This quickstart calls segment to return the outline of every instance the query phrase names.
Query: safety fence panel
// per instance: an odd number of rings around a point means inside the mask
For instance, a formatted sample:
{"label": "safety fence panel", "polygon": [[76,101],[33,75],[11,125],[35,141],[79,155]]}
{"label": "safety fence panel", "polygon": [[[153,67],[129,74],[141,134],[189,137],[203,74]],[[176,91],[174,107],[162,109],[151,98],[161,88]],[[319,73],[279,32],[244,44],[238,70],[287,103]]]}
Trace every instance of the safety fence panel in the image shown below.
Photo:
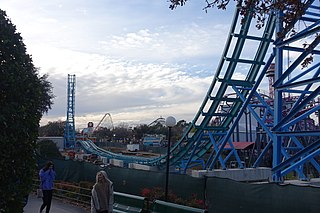
{"label": "safety fence panel", "polygon": [[[105,170],[113,183],[115,191],[137,195],[141,195],[144,189],[151,190],[155,188],[159,188],[163,189],[165,185],[165,172],[160,172],[139,170],[116,167],[103,167],[86,162],[81,162],[69,160],[68,161],[62,160],[53,160],[57,175],[56,179],[58,180],[75,183],[84,182],[86,181],[94,183],[96,173],[101,170]],[[169,177],[169,191],[181,198],[188,199],[194,196],[200,199],[204,199],[204,189],[205,183],[203,178],[195,178],[190,176],[179,174],[171,173]],[[39,169],[45,164],[45,160],[38,160]]]}
{"label": "safety fence panel", "polygon": [[[209,212],[226,213],[258,212],[260,213],[283,212],[301,212],[316,213],[320,212],[320,187],[289,185],[281,185],[274,183],[262,183],[258,184],[239,182],[227,179],[212,177],[200,178],[196,178],[186,175],[170,173],[169,178],[169,194],[172,193],[181,198],[187,200],[193,197],[203,201],[207,206]],[[165,172],[146,171],[116,167],[102,167],[85,162],[58,160],[54,160],[55,168],[57,175],[57,180],[76,183],[85,182],[94,183],[96,173],[101,170],[105,170],[114,184],[114,188],[117,192],[135,195],[142,196],[144,190],[151,190],[155,188],[159,188],[162,194],[165,183]],[[40,169],[45,163],[45,161],[38,161]]]}
{"label": "safety fence panel", "polygon": [[320,212],[320,187],[314,187],[290,185],[280,185],[273,183],[257,184],[237,182],[229,179],[213,178],[207,178],[207,201],[209,212],[228,213],[235,212],[239,213],[256,212],[262,213],[281,212],[299,213],[304,212],[313,213]]}

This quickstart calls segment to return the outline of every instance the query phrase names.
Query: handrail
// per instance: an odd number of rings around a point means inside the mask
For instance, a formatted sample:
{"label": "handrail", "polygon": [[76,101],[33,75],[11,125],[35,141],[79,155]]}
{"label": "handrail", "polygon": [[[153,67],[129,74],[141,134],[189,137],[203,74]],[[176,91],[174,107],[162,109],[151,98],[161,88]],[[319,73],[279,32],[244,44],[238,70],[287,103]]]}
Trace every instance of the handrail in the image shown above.
{"label": "handrail", "polygon": [[[153,212],[152,208],[158,208],[158,207],[174,209],[178,211],[184,210],[188,210],[188,212],[206,212],[206,210],[194,208],[194,207],[187,206],[156,200],[154,202],[150,202],[148,198],[146,197],[135,195],[118,192],[114,192],[115,200],[114,206],[115,212],[146,212],[144,213]],[[89,210],[91,203],[91,188],[82,187],[80,186],[60,181],[55,181],[54,186],[54,190],[53,197],[62,200],[66,200],[72,203],[85,208]],[[34,193],[38,187],[39,187],[40,183],[39,179],[33,179],[33,189]]]}
{"label": "handrail", "polygon": [[[91,189],[82,187],[75,185],[70,184],[61,182],[59,181],[55,181],[55,184],[53,196],[58,199],[63,200],[67,200],[73,203],[78,205],[82,205],[85,207],[89,207],[90,205],[91,193]],[[34,188],[34,192],[38,187],[40,182],[41,181],[34,179],[33,184]]]}
{"label": "handrail", "polygon": [[[55,181],[54,186],[54,190],[53,197],[62,200],[66,200],[74,204],[82,206],[85,208],[89,208],[91,204],[91,189],[89,188],[81,187],[73,184],[57,181]],[[114,208],[119,208],[119,204],[129,209],[141,209],[141,212],[149,212],[149,206],[148,199],[145,197],[118,192],[114,192],[115,200]],[[39,187],[40,183],[39,179],[34,179],[33,184],[34,192]]]}
{"label": "handrail", "polygon": [[206,213],[209,212],[205,209],[201,209],[193,207],[181,205],[173,203],[160,200],[155,200],[153,204],[152,212],[154,213],[161,212],[179,212],[202,213]]}

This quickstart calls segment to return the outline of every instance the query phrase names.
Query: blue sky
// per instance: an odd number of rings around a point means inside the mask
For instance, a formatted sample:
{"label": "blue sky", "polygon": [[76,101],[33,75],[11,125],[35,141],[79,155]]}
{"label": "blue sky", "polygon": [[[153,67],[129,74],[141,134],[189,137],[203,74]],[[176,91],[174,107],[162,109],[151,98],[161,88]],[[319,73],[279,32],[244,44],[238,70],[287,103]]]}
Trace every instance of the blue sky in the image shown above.
{"label": "blue sky", "polygon": [[28,53],[32,55],[35,66],[40,68],[40,74],[48,74],[53,86],[53,91],[55,96],[53,108],[41,121],[41,126],[50,121],[65,120],[67,105],[67,74],[76,74],[76,128],[84,128],[89,121],[93,121],[96,125],[105,113],[110,113],[115,124],[125,122],[131,125],[151,122],[160,116],[165,117],[172,115],[178,120],[191,121],[198,110],[210,84],[221,55],[231,22],[234,8],[231,4],[226,11],[219,11],[214,8],[206,12],[202,10],[205,5],[205,1],[198,0],[190,1],[184,6],[171,11],[167,0],[136,0],[132,1],[100,0],[91,1],[87,0],[1,0],[1,9],[5,10],[24,40]]}

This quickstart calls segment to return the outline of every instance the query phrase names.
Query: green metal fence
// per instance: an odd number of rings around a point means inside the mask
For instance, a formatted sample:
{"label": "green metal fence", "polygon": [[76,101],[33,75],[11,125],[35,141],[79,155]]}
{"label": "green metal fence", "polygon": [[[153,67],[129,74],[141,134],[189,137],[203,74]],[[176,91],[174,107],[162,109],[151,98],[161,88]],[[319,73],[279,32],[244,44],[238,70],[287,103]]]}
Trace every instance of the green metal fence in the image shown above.
{"label": "green metal fence", "polygon": [[[91,191],[91,189],[79,186],[74,184],[58,181],[56,181],[53,196],[57,199],[61,200],[65,200],[71,203],[85,207],[90,207]],[[34,185],[34,192],[38,188],[40,181],[35,179],[34,182],[33,187]]]}
{"label": "green metal fence", "polygon": [[[116,213],[132,212],[131,213],[137,212],[141,213],[162,212],[175,212],[179,213],[188,212],[207,212],[206,210],[185,206],[163,201],[157,200],[152,202],[145,197],[129,194],[118,192],[114,192],[114,200],[113,211]],[[59,181],[56,181],[53,196],[57,199],[63,200],[77,205],[82,206],[87,209],[91,208],[90,207],[91,193],[91,188],[82,187],[75,184],[68,183]],[[39,180],[34,179],[34,192],[39,186]]]}
{"label": "green metal fence", "polygon": [[[320,197],[320,187],[285,185],[285,186],[274,183],[254,184],[239,182],[228,179],[209,177],[196,178],[185,175],[170,173],[169,191],[183,199],[189,201],[189,197],[193,195],[204,203],[209,212],[226,213],[231,213],[235,212],[239,213],[252,212],[266,213],[275,212],[301,212],[316,213],[320,212],[320,207],[319,203]],[[165,173],[113,167],[100,168],[99,166],[83,162],[54,160],[57,175],[56,179],[61,181],[62,184],[67,184],[66,182],[78,183],[79,188],[72,190],[73,200],[75,203],[89,205],[90,197],[91,194],[90,189],[95,181],[95,174],[102,169],[106,171],[110,179],[113,182],[115,191],[127,194],[142,196],[148,196],[142,193],[143,190],[151,190],[155,188],[164,188]],[[66,196],[66,192],[54,192],[62,196]],[[91,183],[92,185],[81,184],[82,182]],[[149,206],[149,210],[152,211],[152,202]],[[81,196],[82,194],[90,196],[89,197]],[[60,185],[56,182],[56,187]],[[42,166],[39,161],[40,168]],[[159,199],[160,196],[154,199]]]}

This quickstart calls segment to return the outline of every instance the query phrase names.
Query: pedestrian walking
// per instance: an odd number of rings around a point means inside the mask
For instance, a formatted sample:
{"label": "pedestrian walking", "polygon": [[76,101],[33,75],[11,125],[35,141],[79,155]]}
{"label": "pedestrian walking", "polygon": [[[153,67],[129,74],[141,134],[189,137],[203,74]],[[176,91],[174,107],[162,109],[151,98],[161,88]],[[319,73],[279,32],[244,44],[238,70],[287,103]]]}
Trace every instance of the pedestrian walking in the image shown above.
{"label": "pedestrian walking", "polygon": [[93,185],[91,200],[91,213],[112,213],[113,207],[113,203],[114,199],[113,194],[113,183],[108,179],[107,174],[105,171],[99,171],[96,175],[96,182],[94,186]]}
{"label": "pedestrian walking", "polygon": [[43,202],[40,208],[40,213],[46,208],[46,213],[49,213],[51,205],[52,198],[53,192],[54,181],[55,179],[56,173],[54,170],[54,164],[50,161],[48,162],[47,162],[45,166],[41,169],[39,173],[40,179],[40,189],[42,189],[43,195],[42,200],[44,201]]}

